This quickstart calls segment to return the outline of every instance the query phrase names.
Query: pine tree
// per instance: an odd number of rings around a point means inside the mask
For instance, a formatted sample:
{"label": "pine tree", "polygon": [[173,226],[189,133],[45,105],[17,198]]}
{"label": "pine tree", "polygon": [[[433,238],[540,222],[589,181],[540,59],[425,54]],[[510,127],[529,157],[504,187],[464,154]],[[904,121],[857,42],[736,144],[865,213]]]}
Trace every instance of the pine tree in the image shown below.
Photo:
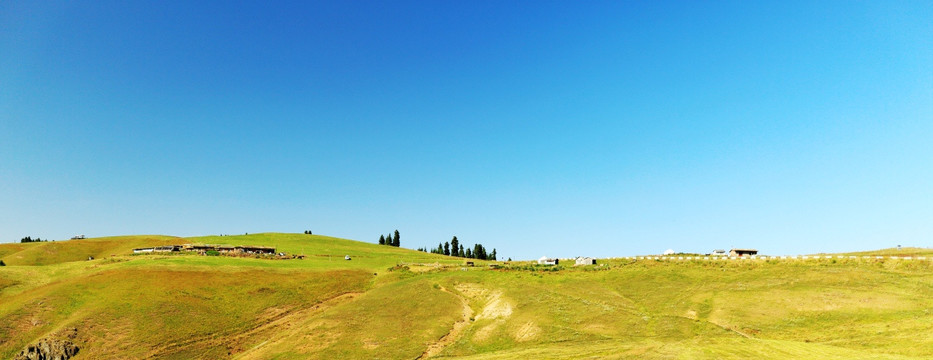
{"label": "pine tree", "polygon": [[474,258],[482,260],[486,260],[486,254],[485,250],[481,244],[476,244],[474,247]]}
{"label": "pine tree", "polygon": [[496,261],[496,249],[494,248],[489,257],[490,260]]}
{"label": "pine tree", "polygon": [[379,245],[385,245],[385,239],[384,235],[380,235],[379,241]]}
{"label": "pine tree", "polygon": [[398,230],[396,229],[394,233],[394,237],[392,245],[396,247],[400,247],[400,234]]}
{"label": "pine tree", "polygon": [[472,249],[467,248],[466,250],[465,257],[468,258],[473,258],[473,254],[471,250]]}
{"label": "pine tree", "polygon": [[445,242],[444,247],[444,255],[448,255],[448,257],[451,253],[450,252],[450,246],[449,242]]}
{"label": "pine tree", "polygon": [[441,243],[439,243],[437,250],[436,248],[436,253],[439,254],[443,254],[443,244]]}
{"label": "pine tree", "polygon": [[474,252],[474,256],[478,259],[483,260],[487,260],[487,256],[485,248],[480,244],[476,244]]}
{"label": "pine tree", "polygon": [[465,254],[463,245],[462,244],[459,246],[458,255],[460,257],[465,257]]}
{"label": "pine tree", "polygon": [[456,236],[453,236],[452,240],[450,242],[451,245],[453,250],[454,256],[459,256],[458,251],[459,247],[458,246],[459,242]]}

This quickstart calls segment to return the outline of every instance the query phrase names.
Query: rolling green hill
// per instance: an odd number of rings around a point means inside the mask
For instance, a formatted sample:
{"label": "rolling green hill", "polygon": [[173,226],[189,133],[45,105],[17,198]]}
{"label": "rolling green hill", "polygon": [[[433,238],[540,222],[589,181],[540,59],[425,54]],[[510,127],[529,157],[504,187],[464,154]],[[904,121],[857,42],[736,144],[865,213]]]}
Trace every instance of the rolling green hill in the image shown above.
{"label": "rolling green hill", "polygon": [[[933,261],[884,259],[825,259],[802,261],[757,260],[706,262],[681,262],[614,259],[583,267],[542,267],[519,261],[494,269],[479,261],[476,267],[464,267],[462,259],[318,235],[266,233],[241,236],[182,238],[159,236],[130,236],[45,243],[0,245],[0,258],[10,266],[0,267],[0,358],[9,358],[40,339],[70,337],[81,348],[76,359],[258,359],[357,358],[364,359],[466,358],[470,359],[559,358],[726,358],[925,359],[933,356]],[[132,255],[132,248],[178,243],[198,243],[275,246],[279,251],[306,255],[305,259],[279,260],[189,255]]]}

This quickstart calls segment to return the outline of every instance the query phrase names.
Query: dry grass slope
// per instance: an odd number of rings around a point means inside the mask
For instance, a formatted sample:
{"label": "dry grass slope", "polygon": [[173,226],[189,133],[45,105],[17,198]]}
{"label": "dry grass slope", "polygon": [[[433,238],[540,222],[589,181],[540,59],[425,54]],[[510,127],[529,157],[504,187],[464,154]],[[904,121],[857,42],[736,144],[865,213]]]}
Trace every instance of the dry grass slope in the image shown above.
{"label": "dry grass slope", "polygon": [[[156,236],[130,236],[49,243],[0,245],[0,256],[9,266],[0,268],[0,358],[9,358],[29,343],[77,327],[80,359],[296,359],[359,358],[377,359],[424,358],[508,359],[531,357],[562,359],[591,358],[708,358],[925,359],[933,355],[933,261],[823,259],[812,261],[677,262],[610,260],[599,266],[554,269],[522,266],[494,270],[482,267],[460,268],[458,259],[342,239],[300,234],[254,234],[246,236],[179,238]],[[286,252],[307,254],[307,260],[271,260],[181,255],[130,256],[130,248],[182,242],[269,245]],[[916,256],[929,253],[922,249],[900,249]],[[96,254],[97,260],[85,261],[87,254]],[[434,265],[396,266],[413,263]]]}

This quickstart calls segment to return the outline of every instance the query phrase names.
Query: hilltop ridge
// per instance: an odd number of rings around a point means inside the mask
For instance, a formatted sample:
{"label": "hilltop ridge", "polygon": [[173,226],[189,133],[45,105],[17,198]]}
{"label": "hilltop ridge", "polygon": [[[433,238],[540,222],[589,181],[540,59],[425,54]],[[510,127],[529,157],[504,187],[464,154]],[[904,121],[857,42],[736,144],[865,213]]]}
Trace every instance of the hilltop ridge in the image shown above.
{"label": "hilltop ridge", "polygon": [[[867,258],[822,258],[805,261],[649,261],[623,258],[598,260],[596,266],[541,266],[529,261],[502,263],[493,269],[481,261],[467,267],[464,259],[320,235],[265,233],[233,236],[174,237],[157,235],[125,236],[41,243],[0,245],[0,258],[9,265],[0,269],[0,357],[8,358],[43,339],[67,339],[80,349],[74,359],[158,358],[212,359],[405,358],[462,357],[472,359],[502,359],[530,356],[557,358],[668,358],[675,355],[693,358],[839,358],[919,359],[933,356],[928,340],[933,334],[927,320],[933,305],[933,262]],[[304,259],[279,260],[188,254],[132,254],[132,248],[181,243],[271,246],[282,252],[305,255]],[[901,249],[901,253],[926,254],[923,249]]]}

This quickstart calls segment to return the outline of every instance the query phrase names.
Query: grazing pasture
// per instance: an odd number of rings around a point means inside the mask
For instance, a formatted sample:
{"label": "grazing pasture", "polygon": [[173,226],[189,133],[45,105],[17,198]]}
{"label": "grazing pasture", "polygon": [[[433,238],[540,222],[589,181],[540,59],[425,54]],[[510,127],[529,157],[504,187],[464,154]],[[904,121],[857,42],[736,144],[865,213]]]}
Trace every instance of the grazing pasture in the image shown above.
{"label": "grazing pasture", "polygon": [[[0,244],[0,257],[8,266],[0,268],[0,358],[12,358],[29,344],[77,331],[70,339],[81,349],[75,359],[262,359],[353,358],[394,359],[439,358],[494,359],[537,358],[722,358],[921,359],[933,356],[933,261],[861,258],[865,256],[909,254],[916,257],[933,255],[926,249],[893,249],[849,254],[860,258],[797,260],[683,261],[600,259],[596,266],[542,266],[527,262],[496,263],[476,261],[476,267],[464,267],[462,259],[318,235],[265,233],[248,235],[183,238],[167,236],[129,236],[24,244]],[[272,246],[280,252],[304,255],[304,259],[279,260],[186,254],[132,254],[132,248],[184,243]]]}

